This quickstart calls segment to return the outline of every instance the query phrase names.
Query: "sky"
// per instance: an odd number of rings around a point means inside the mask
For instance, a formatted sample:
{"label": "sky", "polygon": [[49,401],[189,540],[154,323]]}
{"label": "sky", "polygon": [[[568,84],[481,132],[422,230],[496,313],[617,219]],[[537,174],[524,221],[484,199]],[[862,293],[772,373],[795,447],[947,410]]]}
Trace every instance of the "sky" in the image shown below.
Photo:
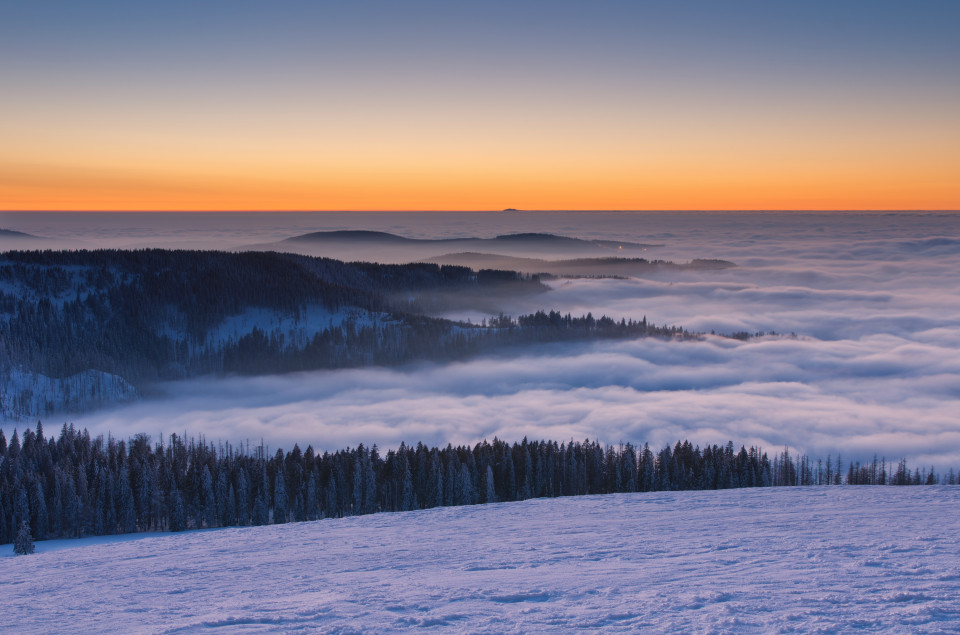
{"label": "sky", "polygon": [[959,209],[960,199],[960,4],[951,1],[669,2],[449,2],[248,2],[244,0],[158,3],[0,0],[0,210],[411,210],[576,209]]}

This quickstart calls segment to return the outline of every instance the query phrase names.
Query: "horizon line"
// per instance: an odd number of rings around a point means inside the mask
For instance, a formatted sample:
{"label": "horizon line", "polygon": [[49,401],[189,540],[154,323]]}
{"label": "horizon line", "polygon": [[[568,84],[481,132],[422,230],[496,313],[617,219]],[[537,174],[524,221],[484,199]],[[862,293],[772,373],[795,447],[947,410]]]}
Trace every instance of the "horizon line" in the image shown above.
{"label": "horizon line", "polygon": [[802,212],[806,213],[817,212],[851,213],[874,212],[960,212],[960,207],[954,208],[622,208],[618,209],[592,208],[518,209],[514,208],[496,209],[398,209],[376,208],[352,209],[150,209],[16,209],[0,210],[0,214],[11,213],[188,213],[195,213],[493,213],[498,214],[531,213],[578,212],[592,213],[596,212],[619,213],[642,212],[676,212],[680,213],[695,212]]}

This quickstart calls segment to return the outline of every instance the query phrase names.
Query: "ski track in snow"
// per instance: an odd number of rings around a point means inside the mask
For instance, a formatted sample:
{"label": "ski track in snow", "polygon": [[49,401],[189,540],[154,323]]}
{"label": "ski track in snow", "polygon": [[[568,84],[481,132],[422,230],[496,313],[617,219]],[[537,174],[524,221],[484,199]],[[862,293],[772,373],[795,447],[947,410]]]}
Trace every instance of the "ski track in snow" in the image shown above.
{"label": "ski track in snow", "polygon": [[856,487],[852,486],[629,494],[552,499],[346,518],[255,528],[233,528],[110,542],[78,540],[75,548],[4,559],[0,595],[7,629],[23,633],[72,632],[191,632],[209,630],[236,632],[384,632],[426,627],[438,632],[566,632],[594,629],[616,632],[943,632],[960,630],[960,487]]}

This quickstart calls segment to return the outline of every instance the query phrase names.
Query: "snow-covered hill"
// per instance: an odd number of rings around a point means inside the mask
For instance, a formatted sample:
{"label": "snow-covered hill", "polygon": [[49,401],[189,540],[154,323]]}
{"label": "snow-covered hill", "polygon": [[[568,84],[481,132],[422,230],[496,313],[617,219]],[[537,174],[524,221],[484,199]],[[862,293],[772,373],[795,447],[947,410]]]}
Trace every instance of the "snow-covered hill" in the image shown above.
{"label": "snow-covered hill", "polygon": [[[960,559],[956,537],[960,528],[960,487],[825,487],[635,494],[552,499],[368,516],[254,528],[212,530],[130,540],[39,543],[37,555],[2,560],[0,589],[6,625],[22,633],[69,632],[182,632],[226,627],[232,631],[381,632],[428,626],[443,632],[567,632],[590,629],[625,632],[939,632],[960,630]],[[47,547],[77,547],[42,553]]]}
{"label": "snow-covered hill", "polygon": [[13,369],[7,373],[0,372],[0,421],[24,421],[54,412],[77,412],[136,399],[139,395],[136,388],[117,375],[91,369],[63,378],[48,377],[42,374]]}

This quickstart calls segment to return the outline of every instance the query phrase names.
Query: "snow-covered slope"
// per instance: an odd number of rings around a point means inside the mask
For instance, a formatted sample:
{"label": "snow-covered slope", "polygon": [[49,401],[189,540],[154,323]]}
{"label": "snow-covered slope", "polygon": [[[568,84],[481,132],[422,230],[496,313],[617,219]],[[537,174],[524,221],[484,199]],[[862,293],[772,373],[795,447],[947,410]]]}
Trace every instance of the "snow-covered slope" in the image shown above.
{"label": "snow-covered slope", "polygon": [[[239,314],[227,317],[222,323],[207,332],[204,342],[205,346],[213,349],[226,343],[235,342],[258,328],[269,336],[280,337],[289,345],[303,346],[317,334],[327,329],[337,329],[349,322],[356,328],[369,327],[390,319],[388,314],[372,312],[358,307],[343,307],[333,310],[317,304],[303,306],[297,314],[258,307],[252,307]],[[171,333],[174,339],[185,339],[186,333]]]}
{"label": "snow-covered slope", "polygon": [[215,530],[83,546],[4,560],[0,590],[6,625],[20,632],[183,632],[225,627],[230,631],[379,632],[429,626],[443,632],[569,632],[594,628],[624,632],[939,632],[960,630],[960,559],[956,537],[960,528],[960,487],[833,487],[636,494],[554,499],[348,518],[268,527]]}
{"label": "snow-covered slope", "polygon": [[117,375],[91,369],[65,378],[56,378],[15,369],[5,374],[0,373],[0,421],[15,421],[28,420],[53,412],[80,412],[110,404],[133,400],[140,396],[136,388]]}

